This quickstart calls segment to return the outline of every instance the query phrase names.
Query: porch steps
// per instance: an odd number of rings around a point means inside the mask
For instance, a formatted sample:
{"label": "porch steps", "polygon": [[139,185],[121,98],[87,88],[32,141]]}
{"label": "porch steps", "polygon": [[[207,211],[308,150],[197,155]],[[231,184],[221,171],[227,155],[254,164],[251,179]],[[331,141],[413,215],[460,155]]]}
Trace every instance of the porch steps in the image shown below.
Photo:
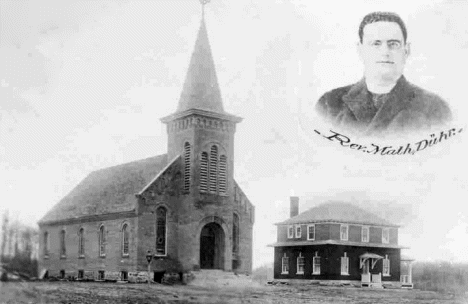
{"label": "porch steps", "polygon": [[190,285],[204,287],[254,287],[260,283],[252,281],[251,277],[247,275],[243,274],[236,274],[232,272],[225,271],[216,269],[212,269],[208,270],[205,269],[197,271],[193,271],[194,279],[188,284]]}

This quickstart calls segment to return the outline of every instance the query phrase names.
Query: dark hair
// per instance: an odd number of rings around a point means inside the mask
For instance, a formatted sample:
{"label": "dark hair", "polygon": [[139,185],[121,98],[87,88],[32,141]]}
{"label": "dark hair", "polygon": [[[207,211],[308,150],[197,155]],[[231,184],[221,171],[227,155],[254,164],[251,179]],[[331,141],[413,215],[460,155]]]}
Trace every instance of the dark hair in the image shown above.
{"label": "dark hair", "polygon": [[362,44],[363,38],[363,33],[364,27],[368,24],[378,22],[393,22],[397,23],[400,27],[404,38],[404,43],[406,43],[407,37],[407,32],[406,27],[403,21],[399,15],[395,13],[389,12],[372,12],[365,16],[361,22],[358,33],[359,35],[360,41]]}

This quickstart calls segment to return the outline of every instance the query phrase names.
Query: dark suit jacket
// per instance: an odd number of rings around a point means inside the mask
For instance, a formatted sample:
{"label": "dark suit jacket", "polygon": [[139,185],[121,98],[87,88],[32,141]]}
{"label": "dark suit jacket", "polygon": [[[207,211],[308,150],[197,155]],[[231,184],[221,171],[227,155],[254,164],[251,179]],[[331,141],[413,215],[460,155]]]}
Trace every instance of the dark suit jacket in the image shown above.
{"label": "dark suit jacket", "polygon": [[377,111],[374,105],[364,79],[355,84],[333,90],[324,94],[316,105],[317,112],[344,130],[356,131],[363,134],[372,135],[384,133],[397,133],[418,130],[427,130],[433,127],[447,123],[451,120],[451,111],[446,102],[436,95],[414,85],[408,82],[403,75],[390,93],[388,100]]}

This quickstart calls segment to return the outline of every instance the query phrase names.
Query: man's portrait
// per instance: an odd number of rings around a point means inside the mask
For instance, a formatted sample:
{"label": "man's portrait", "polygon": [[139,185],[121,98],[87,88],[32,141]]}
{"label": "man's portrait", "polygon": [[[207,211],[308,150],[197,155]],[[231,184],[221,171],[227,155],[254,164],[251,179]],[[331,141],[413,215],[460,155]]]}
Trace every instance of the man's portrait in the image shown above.
{"label": "man's portrait", "polygon": [[350,132],[365,135],[374,135],[404,133],[434,129],[451,121],[452,115],[449,105],[442,97],[410,82],[404,75],[405,65],[409,56],[411,56],[411,46],[408,40],[408,31],[404,22],[400,16],[391,12],[372,12],[363,18],[357,31],[357,50],[364,67],[364,74],[361,80],[353,84],[331,90],[322,95],[315,107],[319,114],[334,125]]}

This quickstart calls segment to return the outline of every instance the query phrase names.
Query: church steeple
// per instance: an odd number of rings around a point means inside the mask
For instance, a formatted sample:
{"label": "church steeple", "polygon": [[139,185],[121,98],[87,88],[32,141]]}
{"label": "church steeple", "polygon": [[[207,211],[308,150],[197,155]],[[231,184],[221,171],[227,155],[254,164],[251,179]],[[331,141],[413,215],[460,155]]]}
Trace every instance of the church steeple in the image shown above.
{"label": "church steeple", "polygon": [[198,35],[187,72],[183,88],[178,105],[177,112],[181,112],[192,109],[196,109],[219,113],[224,113],[222,99],[218,82],[213,58],[210,46],[204,17],[203,13]]}

